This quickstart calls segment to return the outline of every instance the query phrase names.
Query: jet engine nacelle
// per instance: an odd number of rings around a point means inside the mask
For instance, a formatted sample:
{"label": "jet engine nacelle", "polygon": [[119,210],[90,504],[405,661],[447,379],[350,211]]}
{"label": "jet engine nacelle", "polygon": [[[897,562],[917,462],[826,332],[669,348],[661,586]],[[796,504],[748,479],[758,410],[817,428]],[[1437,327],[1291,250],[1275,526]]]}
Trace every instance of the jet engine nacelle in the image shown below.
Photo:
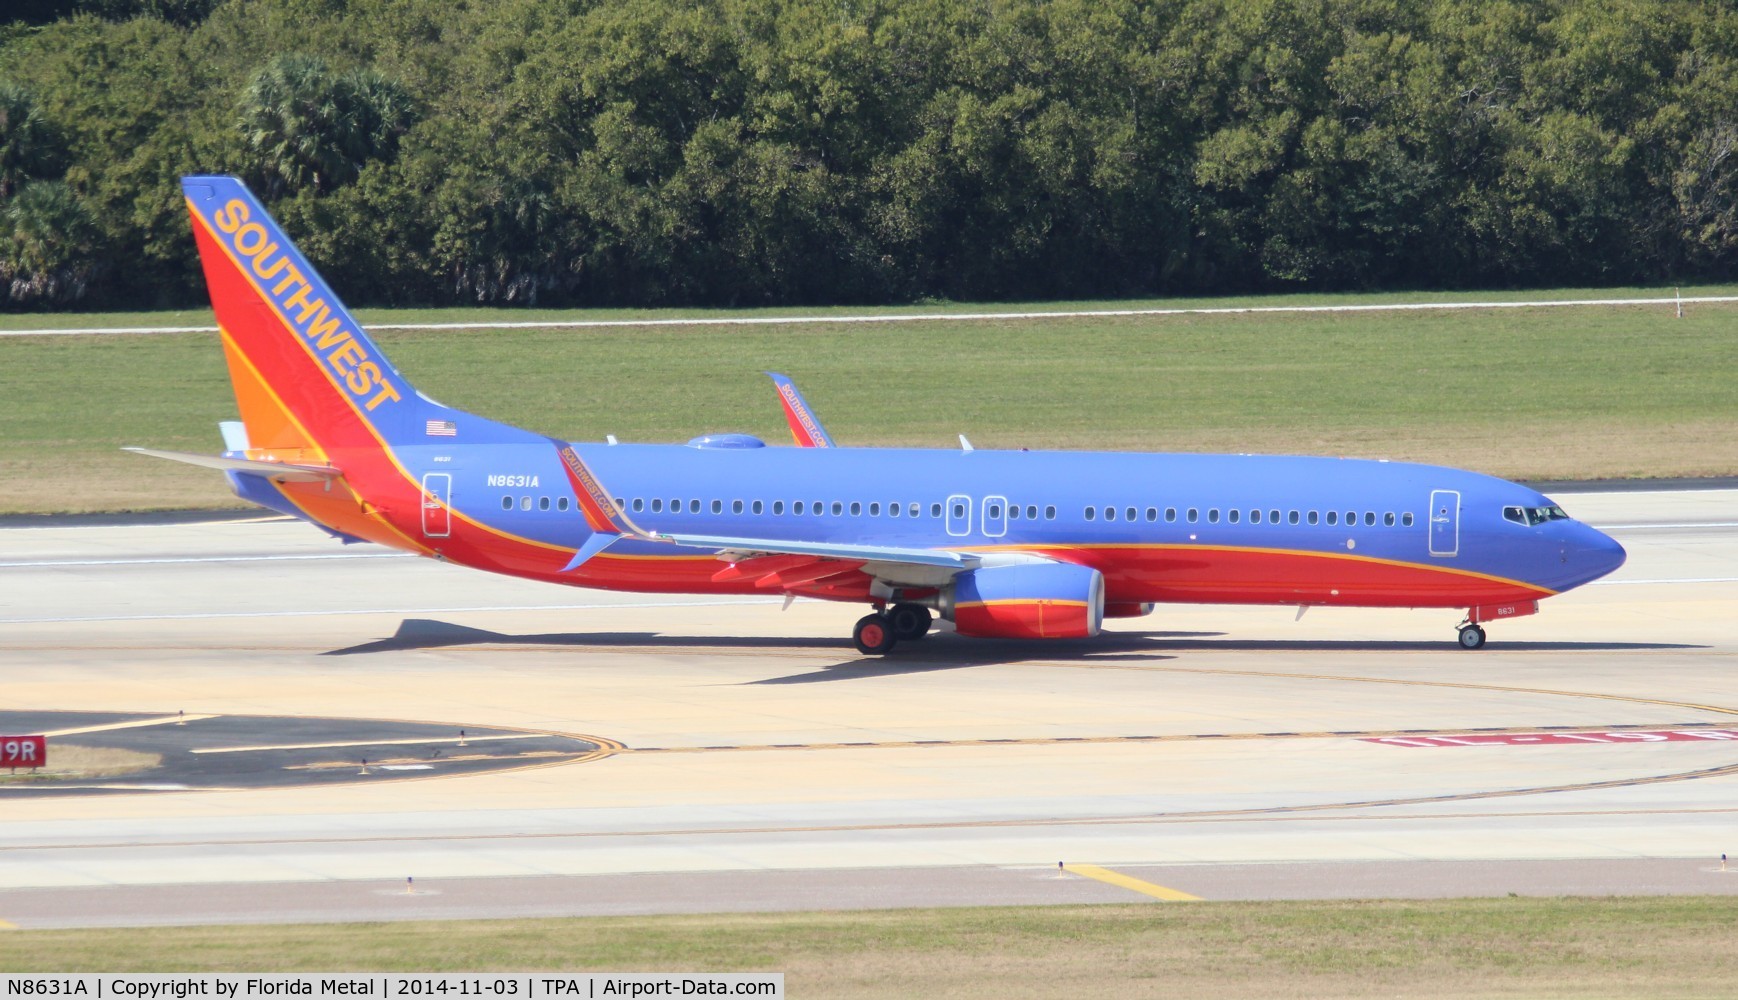
{"label": "jet engine nacelle", "polygon": [[951,593],[951,617],[959,634],[982,637],[1033,638],[1071,638],[1096,636],[1104,614],[1104,579],[1096,569],[1066,563],[1036,563],[983,567],[957,575]]}

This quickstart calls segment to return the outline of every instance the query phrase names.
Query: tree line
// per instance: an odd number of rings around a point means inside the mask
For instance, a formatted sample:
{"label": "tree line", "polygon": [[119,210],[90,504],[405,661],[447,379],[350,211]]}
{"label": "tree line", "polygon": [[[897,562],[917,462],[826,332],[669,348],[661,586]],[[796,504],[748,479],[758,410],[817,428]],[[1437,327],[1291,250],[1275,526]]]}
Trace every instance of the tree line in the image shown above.
{"label": "tree line", "polygon": [[1738,11],[1718,0],[490,0],[16,0],[0,29],[0,301],[4,308],[143,307],[200,303],[204,294],[176,178],[192,171],[242,175],[350,301],[367,303],[688,304],[854,303],[1228,293],[1259,290],[1582,285],[1731,279],[1738,259]]}

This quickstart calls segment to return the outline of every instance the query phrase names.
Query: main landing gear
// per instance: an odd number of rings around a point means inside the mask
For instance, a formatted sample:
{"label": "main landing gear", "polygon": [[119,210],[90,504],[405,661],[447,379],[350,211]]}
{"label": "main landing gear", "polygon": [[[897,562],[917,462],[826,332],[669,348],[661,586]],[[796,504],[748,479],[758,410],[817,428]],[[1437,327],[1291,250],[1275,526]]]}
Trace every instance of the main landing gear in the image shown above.
{"label": "main landing gear", "polygon": [[933,619],[928,609],[918,604],[898,604],[887,610],[870,614],[859,620],[853,629],[853,641],[860,652],[869,655],[883,655],[891,651],[897,641],[918,639],[925,635],[931,627]]}

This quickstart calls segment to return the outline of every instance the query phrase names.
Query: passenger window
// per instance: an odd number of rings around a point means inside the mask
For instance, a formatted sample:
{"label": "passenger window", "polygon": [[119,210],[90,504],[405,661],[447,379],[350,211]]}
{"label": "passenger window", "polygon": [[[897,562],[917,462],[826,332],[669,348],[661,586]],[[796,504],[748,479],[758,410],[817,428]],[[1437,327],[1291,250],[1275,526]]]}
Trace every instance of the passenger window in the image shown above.
{"label": "passenger window", "polygon": [[752,502],[752,513],[756,515],[761,515],[764,510],[763,502],[757,499]]}
{"label": "passenger window", "polygon": [[901,514],[901,504],[897,502],[888,504],[888,514],[892,517],[899,517]]}
{"label": "passenger window", "polygon": [[869,516],[879,516],[880,512],[880,506],[879,502],[871,502],[869,506]]}
{"label": "passenger window", "polygon": [[805,511],[805,506],[804,501],[793,501],[792,510],[795,515],[802,515]]}
{"label": "passenger window", "polygon": [[1177,515],[1177,509],[1172,507],[1166,507],[1164,514],[1164,520],[1167,522],[1175,522]]}
{"label": "passenger window", "polygon": [[840,516],[843,514],[844,508],[842,503],[838,501],[833,501],[831,507],[833,516]]}
{"label": "passenger window", "polygon": [[1056,516],[1056,509],[1052,504],[1045,507],[1045,519],[1050,520],[1054,520]]}
{"label": "passenger window", "polygon": [[560,497],[557,502],[557,507],[558,511],[564,512],[568,510],[569,506],[569,500],[565,497]]}
{"label": "passenger window", "polygon": [[940,518],[943,506],[939,503],[932,503],[930,511],[930,516],[934,518]]}
{"label": "passenger window", "polygon": [[1326,513],[1326,525],[1333,526],[1337,524],[1337,512],[1331,510]]}
{"label": "passenger window", "polygon": [[1319,520],[1318,512],[1314,510],[1309,510],[1307,518],[1309,525],[1317,525]]}
{"label": "passenger window", "polygon": [[1028,505],[1026,508],[1026,519],[1031,520],[1036,520],[1038,516],[1038,509],[1036,505]]}
{"label": "passenger window", "polygon": [[1126,521],[1133,522],[1137,520],[1138,513],[1136,508],[1132,507],[1127,507],[1124,512],[1125,518]]}
{"label": "passenger window", "polygon": [[1188,508],[1186,514],[1186,520],[1190,523],[1195,523],[1198,519],[1198,508]]}
{"label": "passenger window", "polygon": [[1384,525],[1388,527],[1393,527],[1397,521],[1393,512],[1386,512],[1384,515]]}
{"label": "passenger window", "polygon": [[520,504],[520,509],[523,511],[530,511],[532,508],[532,498],[529,496],[522,496]]}
{"label": "passenger window", "polygon": [[1349,511],[1346,514],[1344,523],[1348,526],[1354,526],[1357,522],[1357,513],[1354,511]]}
{"label": "passenger window", "polygon": [[691,499],[689,502],[689,512],[692,514],[698,514],[701,512],[702,506],[700,499]]}
{"label": "passenger window", "polygon": [[1216,508],[1210,508],[1208,511],[1208,523],[1217,523],[1219,519],[1219,510]]}
{"label": "passenger window", "polygon": [[1110,521],[1116,520],[1117,512],[1116,508],[1112,507],[1106,507],[1104,510],[1104,514],[1105,520]]}
{"label": "passenger window", "polygon": [[538,498],[538,507],[540,511],[548,511],[550,508],[550,498],[546,496],[543,496]]}
{"label": "passenger window", "polygon": [[1010,520],[1016,520],[1020,518],[1021,514],[1021,510],[1020,506],[1011,504],[1008,509],[1008,516]]}
{"label": "passenger window", "polygon": [[1414,523],[1414,515],[1409,512],[1402,513],[1402,525],[1406,527],[1411,527]]}
{"label": "passenger window", "polygon": [[715,499],[711,501],[711,513],[716,515],[723,513],[723,504],[721,500]]}
{"label": "passenger window", "polygon": [[784,501],[774,501],[772,508],[772,513],[776,516],[782,516],[784,513]]}
{"label": "passenger window", "polygon": [[1249,522],[1253,524],[1258,524],[1262,522],[1262,512],[1258,509],[1252,509],[1249,513]]}
{"label": "passenger window", "polygon": [[1300,521],[1300,512],[1296,509],[1288,511],[1288,523],[1292,525],[1297,525]]}
{"label": "passenger window", "polygon": [[662,509],[662,500],[659,498],[653,498],[651,501],[651,511],[654,513],[660,513]]}
{"label": "passenger window", "polygon": [[1092,506],[1087,506],[1084,510],[1084,516],[1085,520],[1090,521],[1095,520],[1096,516],[1096,508]]}
{"label": "passenger window", "polygon": [[1232,508],[1227,511],[1228,521],[1234,524],[1239,522],[1240,516],[1239,510],[1235,508]]}
{"label": "passenger window", "polygon": [[1364,522],[1366,526],[1374,526],[1376,522],[1376,514],[1373,512],[1366,512],[1364,516]]}
{"label": "passenger window", "polygon": [[852,502],[850,506],[851,515],[855,517],[862,515],[862,506],[860,502]]}
{"label": "passenger window", "polygon": [[1002,517],[1000,505],[992,504],[988,511],[989,517],[993,519]]}
{"label": "passenger window", "polygon": [[632,502],[632,508],[635,513],[644,511],[644,503],[642,498],[635,498]]}
{"label": "passenger window", "polygon": [[502,510],[512,510],[512,498],[509,496],[502,496]]}
{"label": "passenger window", "polygon": [[732,514],[739,514],[743,513],[744,507],[744,502],[741,500],[734,500],[732,504]]}

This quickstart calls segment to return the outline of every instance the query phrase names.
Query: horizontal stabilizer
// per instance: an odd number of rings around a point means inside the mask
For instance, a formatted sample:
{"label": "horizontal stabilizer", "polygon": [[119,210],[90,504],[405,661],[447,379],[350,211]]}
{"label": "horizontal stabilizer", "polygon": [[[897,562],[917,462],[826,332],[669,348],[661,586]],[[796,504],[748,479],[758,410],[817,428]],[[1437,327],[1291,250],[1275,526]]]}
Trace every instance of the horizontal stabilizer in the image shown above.
{"label": "horizontal stabilizer", "polygon": [[131,447],[126,447],[121,450],[223,471],[243,472],[263,476],[279,482],[328,482],[342,477],[341,470],[328,466],[312,466],[205,455],[201,454]]}

